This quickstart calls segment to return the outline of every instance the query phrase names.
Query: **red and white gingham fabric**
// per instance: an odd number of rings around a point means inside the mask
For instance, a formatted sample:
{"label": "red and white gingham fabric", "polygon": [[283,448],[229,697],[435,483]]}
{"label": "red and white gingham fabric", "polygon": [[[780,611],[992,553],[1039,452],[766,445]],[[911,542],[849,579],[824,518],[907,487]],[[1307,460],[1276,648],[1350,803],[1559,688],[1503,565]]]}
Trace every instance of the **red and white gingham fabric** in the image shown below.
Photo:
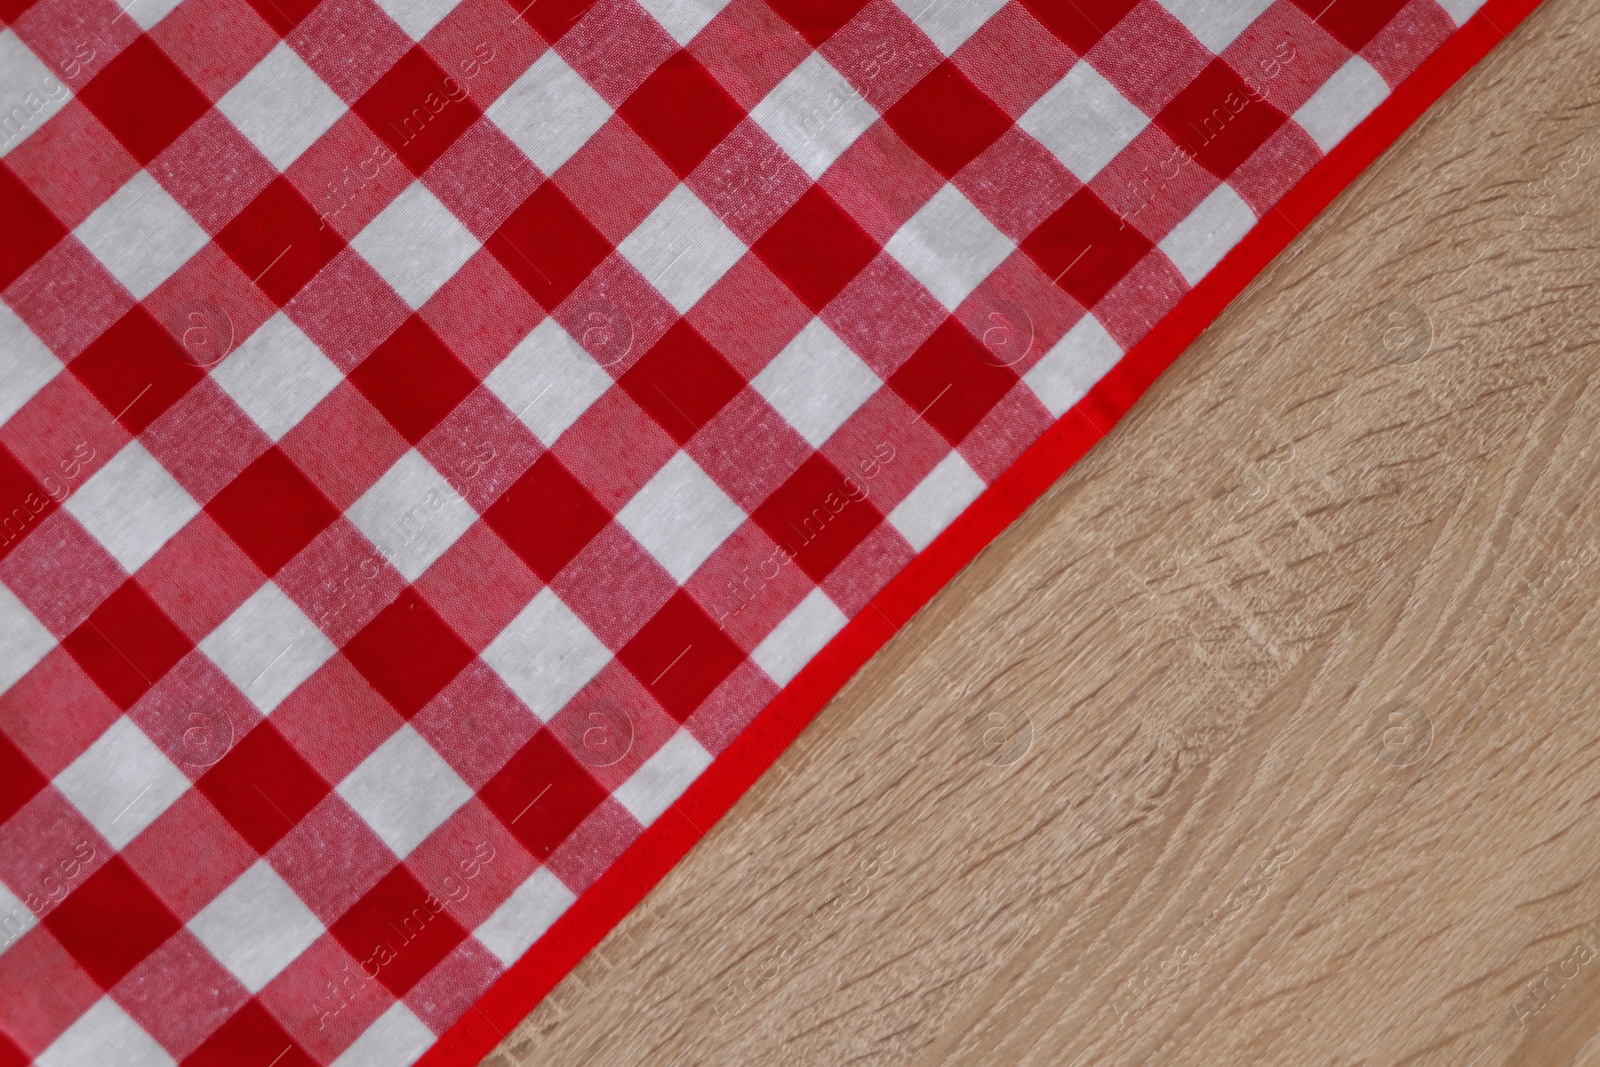
{"label": "red and white gingham fabric", "polygon": [[0,756],[0,1064],[410,1065],[677,799],[830,639],[1138,341],[1319,161],[1479,8],[1477,0],[286,0],[0,0]]}

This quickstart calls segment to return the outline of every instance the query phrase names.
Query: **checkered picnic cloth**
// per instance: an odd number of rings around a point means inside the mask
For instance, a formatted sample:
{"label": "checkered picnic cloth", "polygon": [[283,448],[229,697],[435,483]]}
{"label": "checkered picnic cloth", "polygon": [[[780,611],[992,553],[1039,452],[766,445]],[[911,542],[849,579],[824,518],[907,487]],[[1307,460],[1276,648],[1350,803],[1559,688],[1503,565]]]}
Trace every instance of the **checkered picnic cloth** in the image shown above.
{"label": "checkered picnic cloth", "polygon": [[131,0],[0,0],[0,845],[0,1064],[406,1065],[425,1055],[870,601],[1172,309],[1300,179],[1476,12],[1484,0]]}

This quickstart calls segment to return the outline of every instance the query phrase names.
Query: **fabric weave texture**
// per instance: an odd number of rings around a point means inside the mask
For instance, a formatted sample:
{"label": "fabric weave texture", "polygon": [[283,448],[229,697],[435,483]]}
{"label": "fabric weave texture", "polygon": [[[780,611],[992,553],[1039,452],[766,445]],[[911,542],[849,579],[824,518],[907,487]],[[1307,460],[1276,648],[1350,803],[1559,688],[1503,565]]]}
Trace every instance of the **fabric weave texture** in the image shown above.
{"label": "fabric weave texture", "polygon": [[1292,188],[1479,10],[1480,0],[135,0],[0,0],[0,1066],[413,1064],[648,830],[830,640],[1167,315]]}

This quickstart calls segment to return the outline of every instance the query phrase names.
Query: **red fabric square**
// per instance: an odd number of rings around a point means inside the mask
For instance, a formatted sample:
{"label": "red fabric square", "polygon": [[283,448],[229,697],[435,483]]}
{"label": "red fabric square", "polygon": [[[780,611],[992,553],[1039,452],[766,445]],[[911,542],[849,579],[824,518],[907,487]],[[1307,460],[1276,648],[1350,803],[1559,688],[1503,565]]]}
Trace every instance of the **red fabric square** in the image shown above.
{"label": "red fabric square", "polygon": [[[58,241],[55,246],[5,290],[5,302],[60,359],[70,359],[83,351],[98,335],[136,303],[132,296],[76,237]],[[26,409],[11,421],[25,417]],[[0,250],[0,263],[6,253]]]}
{"label": "red fabric square", "polygon": [[482,517],[545,583],[552,580],[610,520],[610,515],[552,453],[545,453]]}
{"label": "red fabric square", "polygon": [[331,789],[269,722],[263,722],[232,747],[224,757],[200,778],[195,787],[211,801],[234,828],[260,853],[265,853],[314,808]]}
{"label": "red fabric square", "polygon": [[[51,119],[32,131],[20,145],[13,144],[3,166],[10,169],[32,196],[37,196],[67,228],[75,227],[138,172],[139,165],[115,137],[81,103],[69,102]],[[48,215],[26,215],[20,218],[8,214],[0,225],[31,226],[50,221]],[[10,198],[10,193],[0,193],[0,204]],[[0,185],[11,177],[0,172]],[[73,166],[62,166],[62,160],[71,158]],[[0,273],[0,289],[8,280]]]}
{"label": "red fabric square", "polygon": [[883,115],[884,120],[930,164],[947,178],[953,177],[1000,138],[1012,125],[1011,119],[970,81],[953,62],[946,60]]}
{"label": "red fabric square", "polygon": [[91,391],[111,415],[133,434],[141,433],[206,375],[181,350],[166,329],[141,305],[135,306],[69,365],[69,369]]}
{"label": "red fabric square", "polygon": [[678,585],[655,558],[619,524],[612,524],[600,532],[563,570],[551,587],[597,638],[609,648],[615,649],[626,643],[672,595]]}
{"label": "red fabric square", "polygon": [[483,113],[459,79],[446,75],[421,46],[413,47],[353,105],[353,109],[414,173],[420,175],[446,151]]}
{"label": "red fabric square", "polygon": [[[39,534],[18,542],[22,546],[0,565],[0,579],[51,633],[59,637],[77,628],[102,601],[125,581],[127,575],[105,548],[69,514],[58,513],[37,524]],[[0,541],[14,533],[16,523],[33,508],[45,502],[34,493],[23,499],[23,505],[0,517]],[[65,484],[50,481],[59,491]],[[25,529],[31,531],[36,523],[31,521]]]}
{"label": "red fabric square", "polygon": [[249,0],[250,4],[263,19],[280,35],[287,35],[320,4],[322,0]]}
{"label": "red fabric square", "polygon": [[449,913],[443,899],[433,895],[403,865],[395,868],[362,897],[349,911],[329,928],[329,932],[362,964],[363,972],[374,976],[397,995],[403,996],[468,935]]}
{"label": "red fabric square", "polygon": [[[348,102],[356,101],[401,57],[413,46],[412,38],[373,0],[336,0],[328,3],[318,3],[286,38],[287,42],[340,98]],[[360,119],[352,114],[349,119],[360,126]],[[403,165],[393,170],[404,171]]]}
{"label": "red fabric square", "polygon": [[[44,774],[53,777],[79,756],[120,716],[120,711],[76,663],[69,653],[57,648],[0,697],[0,727]],[[49,707],[51,716],[42,719],[36,714],[41,707]]]}
{"label": "red fabric square", "polygon": [[679,589],[617,655],[668,712],[680,722],[685,721],[717,686],[743,661],[743,653],[686,592]]}
{"label": "red fabric square", "polygon": [[822,455],[813,455],[750,516],[813,580],[821,582],[883,519],[870,499],[854,499],[841,474]]}
{"label": "red fabric square", "polygon": [[1087,52],[1138,4],[1141,0],[1021,0],[1022,5],[1036,18],[1081,55]]}
{"label": "red fabric square", "polygon": [[216,236],[216,241],[263,292],[281,307],[286,304],[341,251],[345,243],[336,231],[322,222],[316,210],[299,194],[287,178],[279,176]]}
{"label": "red fabric square", "polygon": [[42,921],[102,989],[111,988],[182,926],[180,922],[118,855],[111,858]]}
{"label": "red fabric square", "polygon": [[[394,854],[337,793],[330,794],[275,847],[265,858],[323,924],[330,924],[349,909],[396,864]],[[336,732],[336,724],[320,724],[331,735]],[[336,743],[343,739],[330,736],[318,741]],[[363,759],[369,752],[363,747],[360,755]],[[364,737],[362,743],[377,743]],[[341,767],[340,776],[349,772]],[[391,711],[388,716],[398,722]]]}
{"label": "red fabric square", "polygon": [[0,23],[8,24],[15,23],[20,16],[35,4],[38,0],[3,0],[0,4]]}
{"label": "red fabric square", "polygon": [[572,199],[587,220],[612,242],[621,243],[660,203],[677,185],[677,177],[626,121],[612,117],[553,176],[563,192]]}
{"label": "red fabric square", "polygon": [[611,253],[611,245],[553,182],[545,181],[484,244],[505,268],[547,311],[554,309]]}
{"label": "red fabric square", "polygon": [[5,289],[56,244],[68,231],[9,168],[0,163],[0,290]]}
{"label": "red fabric square", "polygon": [[161,611],[137,582],[131,579],[102,603],[79,628],[65,638],[62,644],[84,670],[120,708],[128,709],[194,647],[190,641]]}
{"label": "red fabric square", "polygon": [[185,211],[207,232],[214,235],[240,212],[277,177],[277,170],[224,115],[214,109],[203,115],[147,166],[150,173]]}
{"label": "red fabric square", "polygon": [[259,1058],[270,1067],[318,1067],[317,1062],[295,1043],[272,1015],[255,999],[246,1003],[182,1062],[182,1067],[236,1067]]}
{"label": "red fabric square", "polygon": [[1014,385],[1018,377],[1012,368],[998,365],[989,350],[954,319],[948,319],[888,381],[889,386],[952,444],[959,444]]}
{"label": "red fabric square", "polygon": [[1353,51],[1358,52],[1384,29],[1399,11],[1406,6],[1409,0],[1292,0],[1296,5],[1333,36]]}
{"label": "red fabric square", "polygon": [[549,729],[540,729],[480,791],[480,798],[535,857],[544,861],[607,796],[606,791],[587,773]]}
{"label": "red fabric square", "polygon": [[1090,189],[1084,188],[1073,196],[1022,243],[1023,250],[1038,263],[1044,273],[1086,307],[1092,307],[1153,247],[1152,243],[1134,227],[1125,225]]}
{"label": "red fabric square", "polygon": [[1436,0],[1410,0],[1362,50],[1361,55],[1379,74],[1390,87],[1397,87],[1405,80],[1457,30],[1455,22]]}
{"label": "red fabric square", "polygon": [[171,538],[140,571],[140,582],[168,616],[197,643],[217,627],[260,586],[265,576],[216,524],[202,513]]}
{"label": "red fabric square", "polygon": [[685,321],[681,320],[617,382],[681,445],[685,444],[743,388],[744,380],[710,344]]}
{"label": "red fabric square", "polygon": [[276,573],[340,516],[338,511],[282,450],[274,446],[248,467],[233,482],[206,505],[205,511],[269,577]]}
{"label": "red fabric square", "polygon": [[477,387],[478,381],[452,353],[420,316],[413,315],[350,374],[349,379],[410,443],[417,444]]}
{"label": "red fabric square", "polygon": [[[181,4],[151,29],[151,36],[210,100],[220,99],[276,45],[278,37],[245,0],[190,0]],[[229,48],[218,48],[217,42],[228,41]]]}
{"label": "red fabric square", "polygon": [[1178,144],[1188,147],[1202,164],[1220,177],[1226,178],[1260,148],[1286,120],[1285,116],[1265,100],[1251,99],[1252,91],[1225,61],[1215,60],[1179,93],[1155,119]]}
{"label": "red fabric square", "polygon": [[595,0],[540,0],[525,5],[517,4],[520,14],[547,42],[555,43],[585,14],[595,6]]}
{"label": "red fabric square", "polygon": [[[609,389],[586,410],[581,418],[558,438],[552,451],[565,467],[609,514],[618,513],[679,449],[672,437],[622,389]],[[627,440],[628,446],[620,450],[612,445],[618,440]]]}
{"label": "red fabric square", "polygon": [[[413,727],[439,752],[448,758],[453,769],[474,789],[479,788],[528,741],[541,724],[487,664],[475,660],[410,722]],[[418,852],[426,855],[434,846],[436,835],[419,845]],[[407,859],[415,868],[424,862],[416,852]]]}
{"label": "red fabric square", "polygon": [[78,92],[77,96],[126,147],[141,164],[147,164],[205,113],[211,105],[200,91],[149,37],[141,35],[107,64],[103,70]]}
{"label": "red fabric square", "polygon": [[245,988],[190,930],[182,929],[156,949],[112,990],[112,995],[133,1021],[170,1054],[181,1056],[194,1048],[244,1004],[249,996]]}
{"label": "red fabric square", "polygon": [[[182,921],[190,919],[210,903],[259,858],[257,852],[229,824],[203,795],[191,790],[182,795],[120,853],[137,874]],[[196,857],[205,857],[205,863],[196,863]]]}
{"label": "red fabric square", "polygon": [[415,715],[475,657],[473,651],[439,617],[414,589],[407,588],[344,647],[344,654],[388,702],[407,719]]}
{"label": "red fabric square", "polygon": [[746,113],[689,52],[679,51],[666,61],[617,110],[658,153],[680,178],[687,177],[744,118]]}
{"label": "red fabric square", "polygon": [[820,45],[856,16],[861,9],[867,6],[868,0],[770,0],[771,6],[815,47]]}
{"label": "red fabric square", "polygon": [[809,45],[763,0],[732,0],[687,46],[728,91],[745,107],[753,108],[810,53]]}
{"label": "red fabric square", "polygon": [[84,1010],[98,999],[99,992],[95,984],[56,939],[43,929],[35,928],[21,938],[0,956],[0,988],[7,994],[0,998],[0,1029],[25,1050],[34,1053],[41,1052],[81,1016]]}
{"label": "red fabric square", "polygon": [[23,539],[39,527],[45,519],[59,507],[59,502],[45,490],[22,463],[4,445],[0,445],[0,500],[9,506],[9,511],[0,512],[0,561],[22,544]]}
{"label": "red fabric square", "polygon": [[4,824],[30,799],[46,786],[47,780],[15,745],[4,734],[0,732],[0,824]]}
{"label": "red fabric square", "polygon": [[281,440],[280,446],[339,509],[348,508],[405,454],[408,444],[355,388],[341,382],[314,410]]}
{"label": "red fabric square", "polygon": [[[544,585],[487,525],[477,522],[417,580],[417,588],[452,629],[472,648],[480,651],[488,646]],[[481,576],[494,573],[496,581],[492,588],[483,587]]]}
{"label": "red fabric square", "polygon": [[821,312],[879,252],[879,245],[819,186],[813,186],[751,249],[776,274],[815,312]]}

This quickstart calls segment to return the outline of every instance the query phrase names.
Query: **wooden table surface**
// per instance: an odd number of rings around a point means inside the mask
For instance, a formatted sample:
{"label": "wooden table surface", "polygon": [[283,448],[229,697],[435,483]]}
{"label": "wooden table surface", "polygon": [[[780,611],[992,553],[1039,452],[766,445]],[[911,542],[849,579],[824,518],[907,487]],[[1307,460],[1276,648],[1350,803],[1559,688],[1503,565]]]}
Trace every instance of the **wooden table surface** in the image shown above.
{"label": "wooden table surface", "polygon": [[1600,627],[1600,382],[1600,210],[1600,4],[1549,0],[1280,257],[1111,433],[878,655],[710,834],[486,1062],[495,1066],[580,1065],[1366,1064],[1600,1066]]}

